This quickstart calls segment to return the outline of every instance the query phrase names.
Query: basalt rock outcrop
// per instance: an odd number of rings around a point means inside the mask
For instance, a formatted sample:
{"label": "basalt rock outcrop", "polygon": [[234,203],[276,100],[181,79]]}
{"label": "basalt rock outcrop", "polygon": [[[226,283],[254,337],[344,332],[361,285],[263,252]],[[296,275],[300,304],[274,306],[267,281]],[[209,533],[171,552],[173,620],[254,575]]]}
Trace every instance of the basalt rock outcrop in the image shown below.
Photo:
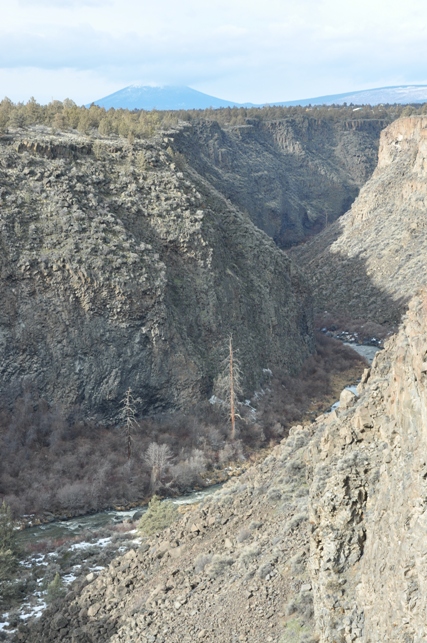
{"label": "basalt rock outcrop", "polygon": [[309,273],[315,296],[316,310],[382,323],[398,323],[409,300],[427,280],[427,120],[423,115],[396,120],[381,133],[378,165],[373,175],[363,188],[349,212],[305,245],[291,250],[290,254]]}
{"label": "basalt rock outcrop", "polygon": [[357,119],[335,122],[326,118],[316,119],[308,115],[303,117],[271,121],[248,119],[245,125],[222,127],[214,122],[203,122],[182,128],[173,139],[172,148],[182,154],[188,162],[232,203],[247,213],[253,222],[275,240],[280,247],[286,248],[299,243],[345,213],[376,166],[380,132],[389,122],[378,119],[367,120]]}
{"label": "basalt rock outcrop", "polygon": [[24,386],[30,386],[49,401],[109,418],[117,417],[125,389],[132,388],[141,414],[187,407],[208,396],[230,333],[241,356],[247,391],[254,390],[260,381],[264,368],[295,371],[313,348],[310,293],[305,280],[280,249],[190,167],[180,172],[166,151],[171,139],[166,136],[132,145],[120,138],[97,140],[71,134],[54,134],[36,128],[2,137],[0,147],[0,389],[5,400],[12,400]]}
{"label": "basalt rock outcrop", "polygon": [[311,550],[311,570],[314,594],[315,618],[321,643],[421,643],[427,639],[427,550],[425,537],[427,525],[427,300],[425,295],[412,302],[399,333],[389,341],[385,350],[377,354],[372,370],[366,371],[357,395],[327,421],[319,420],[319,429],[306,455],[310,468],[310,519],[312,523]]}

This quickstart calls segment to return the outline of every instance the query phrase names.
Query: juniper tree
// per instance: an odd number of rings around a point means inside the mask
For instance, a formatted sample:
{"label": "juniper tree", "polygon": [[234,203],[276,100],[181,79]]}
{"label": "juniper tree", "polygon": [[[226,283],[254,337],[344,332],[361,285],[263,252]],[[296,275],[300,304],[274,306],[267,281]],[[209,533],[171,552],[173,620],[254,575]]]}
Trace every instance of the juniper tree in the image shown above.
{"label": "juniper tree", "polygon": [[141,533],[148,536],[152,535],[161,531],[170,525],[178,516],[177,507],[170,501],[162,501],[158,496],[154,495],[149,502],[148,509],[139,521],[138,528]]}
{"label": "juniper tree", "polygon": [[15,530],[10,508],[4,500],[0,508],[0,581],[10,578],[17,564],[17,556],[18,550]]}

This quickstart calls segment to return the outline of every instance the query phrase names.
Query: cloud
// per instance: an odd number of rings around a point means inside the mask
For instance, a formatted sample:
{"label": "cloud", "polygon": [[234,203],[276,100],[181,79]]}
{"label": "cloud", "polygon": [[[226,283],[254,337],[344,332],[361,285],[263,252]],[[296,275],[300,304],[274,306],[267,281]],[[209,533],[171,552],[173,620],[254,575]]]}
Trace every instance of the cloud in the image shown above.
{"label": "cloud", "polygon": [[[118,83],[119,88],[134,81],[163,84],[186,84],[235,100],[258,102],[289,99],[356,89],[377,84],[392,84],[399,78],[414,81],[424,78],[427,49],[426,25],[427,7],[421,0],[359,0],[356,4],[335,0],[255,0],[214,0],[204,5],[198,0],[158,0],[154,3],[129,0],[11,0],[11,8],[0,28],[0,70],[15,70],[15,74],[23,74],[26,69],[38,69],[46,80],[66,70],[69,78],[98,77],[100,86]],[[86,102],[99,96],[87,96]]]}
{"label": "cloud", "polygon": [[19,5],[26,6],[30,6],[33,8],[38,6],[43,7],[55,7],[60,9],[64,9],[87,6],[101,7],[105,7],[110,6],[113,4],[112,0],[19,0]]}
{"label": "cloud", "polygon": [[334,64],[339,68],[344,64],[351,69],[358,66],[370,68],[376,64],[379,68],[415,64],[425,57],[427,47],[424,29],[415,30],[411,24],[397,32],[392,30],[379,34],[374,24],[367,26],[364,35],[355,29],[335,29],[332,25],[322,28],[315,24],[291,26],[285,22],[267,24],[263,30],[244,28],[229,23],[195,32],[183,26],[180,31],[166,28],[162,32],[142,33],[131,31],[117,35],[97,29],[89,24],[74,27],[43,25],[32,31],[0,32],[0,68],[34,67],[45,69],[71,68],[78,70],[103,69],[110,67],[123,68],[157,69],[164,64],[175,70],[181,66],[197,68],[208,64],[218,68],[241,67],[292,64],[304,67]]}
{"label": "cloud", "polygon": [[45,104],[55,99],[60,101],[70,97],[78,104],[86,104],[97,98],[110,94],[123,87],[123,82],[111,80],[91,71],[77,71],[68,69],[54,70],[48,70],[32,68],[0,70],[0,86],[4,95],[8,96],[14,102],[22,101],[26,102],[33,95],[39,103]]}
{"label": "cloud", "polygon": [[109,66],[152,66],[156,68],[160,64],[167,64],[175,67],[182,64],[197,65],[217,60],[219,64],[223,58],[236,56],[243,57],[254,48],[253,35],[242,30],[234,30],[230,33],[229,27],[222,33],[216,33],[195,35],[190,39],[187,34],[165,34],[161,37],[156,33],[149,35],[142,35],[132,32],[117,36],[107,32],[96,30],[88,24],[77,28],[52,29],[48,26],[36,33],[0,33],[0,67],[7,68],[32,66],[47,69],[72,68],[80,70],[102,68]]}

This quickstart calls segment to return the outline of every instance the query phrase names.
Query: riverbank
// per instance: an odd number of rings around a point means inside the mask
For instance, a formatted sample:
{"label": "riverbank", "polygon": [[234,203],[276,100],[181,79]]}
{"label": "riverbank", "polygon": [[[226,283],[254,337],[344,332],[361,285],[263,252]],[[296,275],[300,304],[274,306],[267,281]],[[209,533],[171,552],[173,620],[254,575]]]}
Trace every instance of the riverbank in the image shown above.
{"label": "riverbank", "polygon": [[[342,344],[356,352],[367,362],[358,361],[351,363],[345,370],[329,373],[329,384],[327,392],[320,395],[313,395],[310,403],[304,412],[296,418],[295,424],[313,421],[320,414],[326,412],[336,403],[342,390],[347,387],[357,385],[364,369],[372,360],[379,348],[371,344],[367,345],[358,344],[354,341],[346,341]],[[266,445],[253,447],[246,446],[240,454],[240,459],[227,461],[222,467],[217,465],[199,473],[199,484],[186,494],[170,493],[170,488],[166,487],[161,490],[161,495],[172,499],[205,490],[213,485],[222,484],[233,477],[241,475],[252,465],[266,457],[274,446],[287,434],[288,430],[281,424],[277,422],[277,434]],[[59,521],[67,521],[88,516],[92,516],[101,512],[118,512],[135,511],[147,505],[150,499],[150,494],[131,501],[117,504],[100,506],[90,511],[65,511],[55,512],[45,511],[41,513],[24,516],[18,521],[20,528],[24,529]],[[286,397],[287,393],[267,388],[262,394],[262,398],[259,405],[267,409],[275,403],[275,399],[280,395]],[[262,410],[260,420],[266,412]]]}
{"label": "riverbank", "polygon": [[[146,510],[145,505],[129,510],[109,510],[67,520],[61,520],[30,527],[18,533],[18,544],[25,553],[21,558],[14,583],[9,586],[9,595],[2,597],[0,611],[0,641],[8,641],[20,624],[40,615],[52,600],[58,595],[66,594],[70,585],[77,579],[92,578],[109,564],[115,557],[141,545],[143,538],[138,535],[137,526],[138,519]],[[181,513],[187,506],[199,502],[219,489],[221,485],[215,484],[207,488],[172,499]],[[52,596],[52,585],[57,575],[59,579],[57,587]]]}
{"label": "riverbank", "polygon": [[[0,639],[7,640],[11,631],[30,618],[38,615],[46,608],[49,586],[58,574],[62,591],[67,591],[68,585],[77,578],[83,579],[99,571],[109,564],[113,558],[131,548],[140,547],[141,541],[136,531],[136,520],[145,510],[141,500],[82,515],[56,515],[52,513],[38,517],[26,517],[25,528],[20,531],[19,537],[26,552],[21,561],[15,596],[0,617]],[[171,500],[181,506],[200,500],[214,491],[220,484],[240,475],[267,457],[275,447],[277,442],[272,441],[263,448],[245,450],[244,460],[229,461],[223,467],[206,470],[201,477],[201,483],[207,486]],[[357,383],[367,362],[357,361],[348,369],[331,375],[327,395],[314,397],[300,421],[309,424],[314,418],[330,409],[337,400],[342,389]],[[266,391],[263,402],[267,405],[270,392]],[[348,348],[357,350],[357,346],[351,344]],[[279,435],[276,440],[284,438]]]}

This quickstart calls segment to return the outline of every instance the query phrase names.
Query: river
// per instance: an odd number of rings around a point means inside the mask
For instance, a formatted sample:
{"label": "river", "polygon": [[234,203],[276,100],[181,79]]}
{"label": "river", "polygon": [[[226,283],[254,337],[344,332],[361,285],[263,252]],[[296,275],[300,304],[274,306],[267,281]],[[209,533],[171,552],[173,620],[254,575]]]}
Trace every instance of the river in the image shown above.
{"label": "river", "polygon": [[[83,533],[96,532],[103,528],[120,524],[127,520],[131,521],[135,514],[139,513],[143,514],[147,510],[147,506],[143,506],[123,511],[111,510],[107,510],[66,520],[60,520],[28,528],[19,532],[18,537],[19,543],[25,545],[48,539],[55,540],[64,538],[77,537]],[[204,497],[213,493],[223,485],[217,484],[202,490],[193,492],[179,497],[170,499],[174,504],[179,505],[193,504],[202,500]]]}
{"label": "river", "polygon": [[[47,607],[48,585],[59,574],[63,591],[78,577],[85,576],[90,573],[98,573],[109,564],[113,558],[129,549],[139,546],[141,540],[136,529],[135,515],[142,515],[148,508],[144,506],[124,511],[104,511],[67,520],[60,520],[24,529],[17,534],[18,542],[28,554],[20,560],[19,579],[26,589],[24,597],[19,596],[13,609],[0,614],[0,632],[6,641],[12,636],[20,622],[25,621],[40,614]],[[223,484],[216,484],[205,489],[175,498],[170,500],[178,506],[192,504],[200,501],[220,488]]]}
{"label": "river", "polygon": [[[372,365],[373,360],[377,352],[382,349],[374,346],[361,345],[344,342],[344,345],[350,347],[360,355],[365,358],[370,365]],[[357,392],[357,385],[349,385],[344,388],[356,394]],[[340,405],[340,401],[338,400],[330,407],[329,412],[337,409]]]}
{"label": "river", "polygon": [[[31,552],[20,563],[22,574],[28,577],[26,596],[14,610],[0,615],[0,631],[4,635],[13,633],[20,621],[24,621],[41,613],[46,608],[46,588],[48,583],[52,581],[56,573],[60,574],[64,588],[79,576],[100,572],[114,557],[139,544],[140,540],[133,521],[135,514],[143,514],[148,508],[144,506],[124,511],[104,511],[67,520],[60,520],[28,528],[19,532],[18,539],[23,548]],[[171,500],[176,505],[192,504],[201,501],[204,497],[213,493],[223,485],[219,484]],[[345,343],[351,348],[364,357],[371,364],[379,349],[376,347]],[[356,392],[355,385],[346,388]],[[337,401],[330,410],[339,406]]]}

